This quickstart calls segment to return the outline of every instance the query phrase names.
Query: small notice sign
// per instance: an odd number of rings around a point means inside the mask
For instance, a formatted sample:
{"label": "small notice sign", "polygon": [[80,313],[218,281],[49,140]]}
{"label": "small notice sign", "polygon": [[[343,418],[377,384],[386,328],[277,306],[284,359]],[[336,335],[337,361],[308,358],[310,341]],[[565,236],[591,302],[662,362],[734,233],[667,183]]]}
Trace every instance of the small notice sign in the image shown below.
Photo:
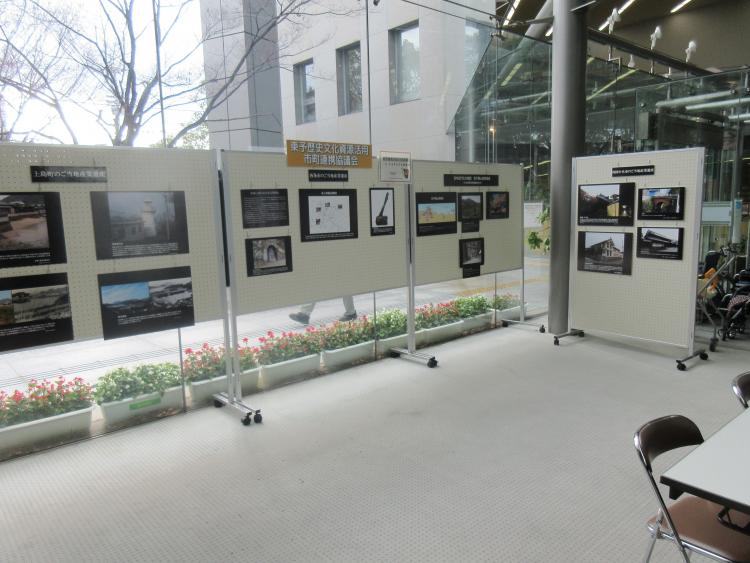
{"label": "small notice sign", "polygon": [[287,166],[351,168],[372,168],[372,161],[371,144],[360,144],[295,140],[287,140],[286,144],[287,160]]}
{"label": "small notice sign", "polygon": [[444,186],[499,186],[499,175],[487,174],[483,175],[471,174],[444,174]]}
{"label": "small notice sign", "polygon": [[411,181],[411,157],[409,152],[392,152],[380,151],[379,156],[379,178],[381,181],[396,182],[405,182],[407,183]]}
{"label": "small notice sign", "polygon": [[289,226],[288,194],[286,189],[242,189],[241,198],[243,225],[244,229],[283,226]]}
{"label": "small notice sign", "polygon": [[348,182],[349,180],[348,170],[308,170],[308,182]]}
{"label": "small notice sign", "polygon": [[58,166],[30,166],[31,182],[42,183],[54,182],[59,183],[86,183],[107,182],[107,167]]}
{"label": "small notice sign", "polygon": [[613,167],[612,172],[612,177],[640,176],[647,176],[655,174],[655,165],[643,165],[641,166],[619,167]]}

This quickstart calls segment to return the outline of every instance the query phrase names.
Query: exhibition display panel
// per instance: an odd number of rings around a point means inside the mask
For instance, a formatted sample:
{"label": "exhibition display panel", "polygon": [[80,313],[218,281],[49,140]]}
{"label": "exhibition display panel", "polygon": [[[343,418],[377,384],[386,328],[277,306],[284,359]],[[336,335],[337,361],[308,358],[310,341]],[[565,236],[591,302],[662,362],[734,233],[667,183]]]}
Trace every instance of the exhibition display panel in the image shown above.
{"label": "exhibition display panel", "polygon": [[[666,344],[686,349],[690,358],[694,355],[694,333],[701,209],[703,197],[704,148],[688,149],[576,158],[573,162],[573,229],[570,277],[570,326],[577,330],[596,331]],[[678,369],[684,369],[685,358],[678,361]]]}

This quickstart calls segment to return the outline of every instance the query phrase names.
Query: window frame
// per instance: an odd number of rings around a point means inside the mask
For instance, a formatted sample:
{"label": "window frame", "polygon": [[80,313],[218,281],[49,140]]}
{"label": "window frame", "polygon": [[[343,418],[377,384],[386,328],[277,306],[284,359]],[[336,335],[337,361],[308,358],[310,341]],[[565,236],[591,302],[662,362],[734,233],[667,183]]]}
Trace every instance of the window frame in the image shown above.
{"label": "window frame", "polygon": [[[308,76],[312,77],[314,70],[314,59],[310,58],[293,65],[293,71],[295,112],[296,124],[299,125],[316,121],[316,113],[315,88],[314,81],[310,81],[312,93],[311,102],[307,94],[308,80]],[[307,118],[306,109],[312,105],[311,117]]]}
{"label": "window frame", "polygon": [[402,45],[402,38],[403,34],[416,29],[418,39],[419,37],[419,20],[414,20],[388,30],[389,49],[389,71],[390,93],[390,101],[391,105],[403,103],[420,99],[421,95],[421,67],[419,59],[421,52],[421,40],[418,44],[417,51],[418,60],[417,71],[418,80],[415,94],[411,97],[405,97],[402,80],[401,81],[403,64]]}
{"label": "window frame", "polygon": [[[362,112],[363,107],[362,88],[362,69],[361,46],[360,40],[354,42],[336,49],[337,88],[338,104],[338,115],[341,116]],[[347,54],[356,49],[359,53],[359,75],[358,79],[359,93],[359,108],[353,107],[352,101],[349,95],[350,90],[349,86],[352,82],[352,74],[350,60]]]}

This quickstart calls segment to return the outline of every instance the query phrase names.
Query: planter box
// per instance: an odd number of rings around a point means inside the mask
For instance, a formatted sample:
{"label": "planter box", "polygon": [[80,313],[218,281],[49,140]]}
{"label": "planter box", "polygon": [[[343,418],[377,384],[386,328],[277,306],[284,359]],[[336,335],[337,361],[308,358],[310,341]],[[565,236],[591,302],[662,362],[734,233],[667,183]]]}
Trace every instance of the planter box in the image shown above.
{"label": "planter box", "polygon": [[194,407],[203,405],[214,402],[212,396],[217,393],[228,391],[228,384],[226,375],[215,378],[201,381],[193,382],[189,384],[191,399],[191,405]]}
{"label": "planter box", "polygon": [[[501,310],[497,310],[497,320],[498,322],[503,319],[512,320],[520,320],[520,315],[521,309],[520,305],[507,309]],[[525,308],[526,306],[529,304],[525,304]]]}
{"label": "planter box", "polygon": [[374,359],[374,340],[334,350],[326,350],[322,352],[322,359],[325,367],[331,369],[336,369],[349,366],[356,363]]}
{"label": "planter box", "polygon": [[485,329],[491,326],[494,313],[492,311],[472,317],[462,319],[463,328],[464,332],[472,332]]}
{"label": "planter box", "polygon": [[376,341],[376,347],[378,356],[387,355],[391,348],[406,348],[407,344],[407,335],[403,334]]}
{"label": "planter box", "polygon": [[280,386],[303,379],[311,372],[317,372],[320,368],[320,354],[316,354],[272,364],[262,366],[258,382],[258,389],[265,390]]}
{"label": "planter box", "polygon": [[66,441],[89,435],[93,405],[87,408],[14,425],[0,429],[0,450],[27,449],[35,445],[49,444]]}
{"label": "planter box", "polygon": [[243,396],[255,393],[261,390],[259,386],[259,380],[261,369],[259,366],[242,372],[240,377],[242,394]]}
{"label": "planter box", "polygon": [[173,387],[166,390],[162,396],[157,393],[153,393],[102,404],[100,406],[107,426],[118,425],[129,419],[143,415],[167,409],[174,409],[178,410],[182,409],[182,391],[181,387]]}
{"label": "planter box", "polygon": [[458,321],[451,323],[431,328],[420,330],[416,332],[416,343],[418,347],[430,345],[460,337],[465,330],[464,325],[462,321]]}

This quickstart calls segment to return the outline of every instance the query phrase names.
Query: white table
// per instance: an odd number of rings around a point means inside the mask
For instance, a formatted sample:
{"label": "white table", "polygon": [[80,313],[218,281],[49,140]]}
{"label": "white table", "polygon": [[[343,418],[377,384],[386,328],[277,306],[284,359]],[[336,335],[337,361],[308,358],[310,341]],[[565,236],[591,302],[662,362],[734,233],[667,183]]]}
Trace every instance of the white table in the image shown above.
{"label": "white table", "polygon": [[697,447],[663,474],[660,479],[662,483],[670,487],[670,498],[674,499],[684,492],[709,500],[750,515],[750,409],[746,409],[742,413]]}

